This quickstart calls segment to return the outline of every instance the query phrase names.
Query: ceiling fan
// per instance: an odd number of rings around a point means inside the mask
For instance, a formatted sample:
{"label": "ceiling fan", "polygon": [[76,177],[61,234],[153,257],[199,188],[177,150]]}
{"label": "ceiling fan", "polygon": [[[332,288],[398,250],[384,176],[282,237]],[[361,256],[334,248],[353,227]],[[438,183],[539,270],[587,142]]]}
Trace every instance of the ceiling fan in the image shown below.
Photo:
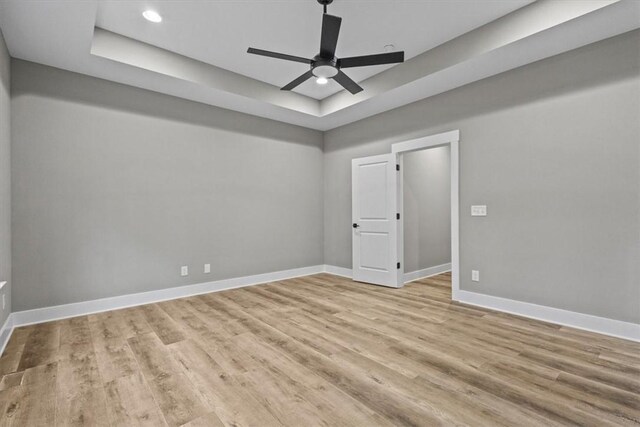
{"label": "ceiling fan", "polygon": [[331,78],[354,95],[364,89],[345,74],[341,69],[348,68],[397,63],[404,62],[404,51],[343,58],[337,58],[335,54],[342,18],[327,14],[327,6],[334,0],[316,0],[324,7],[320,48],[320,52],[312,59],[253,48],[249,48],[247,52],[253,54],[291,61],[304,63],[310,65],[310,70],[300,76],[281,88],[281,90],[291,90],[314,76],[325,81]]}

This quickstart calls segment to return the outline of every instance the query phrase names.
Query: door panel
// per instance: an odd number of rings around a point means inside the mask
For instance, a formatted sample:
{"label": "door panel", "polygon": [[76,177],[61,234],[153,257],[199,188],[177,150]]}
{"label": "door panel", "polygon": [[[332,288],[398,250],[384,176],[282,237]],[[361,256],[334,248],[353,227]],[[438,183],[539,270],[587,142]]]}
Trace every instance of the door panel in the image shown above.
{"label": "door panel", "polygon": [[403,284],[399,279],[399,272],[397,266],[397,242],[398,224],[396,216],[397,208],[397,197],[398,175],[396,168],[396,156],[392,153],[378,156],[356,159],[352,161],[353,271],[353,280],[393,287],[398,287]]}
{"label": "door panel", "polygon": [[359,181],[360,185],[359,192],[359,210],[361,219],[372,220],[386,220],[388,215],[387,196],[387,162],[379,162],[381,163],[364,164],[358,166]]}
{"label": "door panel", "polygon": [[379,248],[385,248],[389,246],[389,237],[387,233],[379,233],[360,231],[360,268],[369,269],[388,272],[389,262],[389,251],[383,250],[379,250]]}

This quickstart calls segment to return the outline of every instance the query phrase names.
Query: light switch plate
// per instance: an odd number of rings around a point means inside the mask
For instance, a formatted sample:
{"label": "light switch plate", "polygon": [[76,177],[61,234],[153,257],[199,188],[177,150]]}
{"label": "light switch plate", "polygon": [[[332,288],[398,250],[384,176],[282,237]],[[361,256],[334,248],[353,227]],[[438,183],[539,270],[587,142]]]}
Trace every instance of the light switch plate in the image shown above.
{"label": "light switch plate", "polygon": [[472,205],[471,208],[471,216],[487,216],[487,206],[485,205]]}

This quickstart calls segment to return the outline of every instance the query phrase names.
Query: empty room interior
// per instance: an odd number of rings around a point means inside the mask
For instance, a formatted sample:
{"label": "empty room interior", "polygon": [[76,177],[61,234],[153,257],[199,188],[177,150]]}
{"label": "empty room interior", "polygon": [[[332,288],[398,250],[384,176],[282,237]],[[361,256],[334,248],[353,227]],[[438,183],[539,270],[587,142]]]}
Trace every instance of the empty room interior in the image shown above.
{"label": "empty room interior", "polygon": [[640,0],[240,0],[0,0],[0,426],[640,426]]}

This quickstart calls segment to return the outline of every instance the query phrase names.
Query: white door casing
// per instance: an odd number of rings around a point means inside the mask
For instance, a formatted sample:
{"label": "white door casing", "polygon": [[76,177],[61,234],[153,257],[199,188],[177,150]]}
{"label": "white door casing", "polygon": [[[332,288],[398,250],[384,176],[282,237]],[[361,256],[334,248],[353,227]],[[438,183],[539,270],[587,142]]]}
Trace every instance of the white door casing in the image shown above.
{"label": "white door casing", "polygon": [[[443,146],[450,146],[451,205],[451,254],[452,276],[452,300],[458,301],[460,292],[460,255],[459,232],[459,150],[460,130],[451,131],[419,138],[398,143],[392,144],[392,153],[397,156],[399,162],[402,166],[402,158],[404,153]],[[399,221],[398,241],[399,261],[403,262],[403,226],[402,221]],[[398,204],[402,217],[404,217],[402,210],[403,202],[402,175],[401,175],[398,187]]]}
{"label": "white door casing", "polygon": [[391,153],[352,160],[352,224],[353,246],[353,280],[391,287],[401,287],[403,283],[398,255],[398,179],[399,173],[396,169],[396,155]]}

